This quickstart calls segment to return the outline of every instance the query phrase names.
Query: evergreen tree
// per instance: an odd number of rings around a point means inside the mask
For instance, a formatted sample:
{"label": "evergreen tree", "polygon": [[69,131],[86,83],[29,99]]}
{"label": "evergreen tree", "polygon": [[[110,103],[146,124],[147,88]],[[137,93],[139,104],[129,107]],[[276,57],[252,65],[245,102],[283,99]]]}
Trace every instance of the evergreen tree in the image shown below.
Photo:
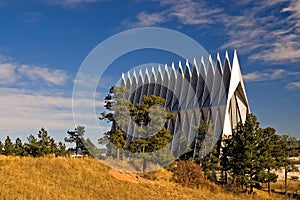
{"label": "evergreen tree", "polygon": [[39,146],[39,144],[37,138],[35,138],[31,133],[28,138],[27,137],[28,142],[24,144],[25,155],[29,155],[35,157],[41,156],[41,152]]}
{"label": "evergreen tree", "polygon": [[279,143],[280,136],[276,135],[276,131],[274,128],[268,127],[264,129],[263,130],[263,138],[259,144],[258,148],[260,149],[259,163],[263,170],[260,171],[258,175],[259,182],[263,183],[267,183],[268,187],[268,192],[270,193],[271,192],[270,183],[272,182],[276,182],[277,180],[277,175],[273,172],[271,171],[279,169],[280,165],[276,160],[278,149],[280,148]]}
{"label": "evergreen tree", "polygon": [[[165,104],[165,99],[153,95],[149,97],[143,95],[143,101],[141,104],[137,104],[133,110],[132,117],[135,122],[139,125],[136,130],[137,134],[130,142],[129,150],[134,153],[138,153],[143,154],[147,153],[148,158],[144,157],[143,162],[143,171],[145,171],[147,161],[159,161],[159,163],[166,163],[174,158],[173,157],[169,149],[163,149],[168,146],[169,142],[173,137],[169,131],[165,127],[167,120],[172,118],[173,114],[166,108],[161,107]],[[155,153],[151,153],[157,151],[160,150],[160,154]]]}
{"label": "evergreen tree", "polygon": [[38,151],[39,156],[44,156],[50,154],[55,154],[57,149],[57,147],[54,139],[49,136],[47,130],[43,128],[42,127],[38,134],[38,139],[39,139],[38,143],[39,149],[39,153]]}
{"label": "evergreen tree", "polygon": [[[259,183],[259,172],[263,171],[264,169],[260,162],[260,157],[261,151],[259,148],[261,141],[263,138],[263,130],[259,127],[259,123],[254,115],[248,114],[245,123],[239,123],[233,131],[232,135],[225,139],[224,140],[225,146],[222,151],[223,152],[223,156],[222,160],[223,170],[229,170],[232,175],[234,184],[242,186],[250,186],[250,193],[254,192],[253,191],[253,187]],[[224,164],[230,165],[225,167]]]}
{"label": "evergreen tree", "polygon": [[68,152],[66,148],[66,145],[64,144],[60,141],[57,146],[56,156],[64,156],[68,155]]}
{"label": "evergreen tree", "polygon": [[4,145],[0,140],[0,154],[1,156],[4,152],[3,151]]}
{"label": "evergreen tree", "polygon": [[15,155],[19,156],[23,156],[24,152],[24,148],[22,142],[20,138],[17,138],[14,146],[15,151]]}
{"label": "evergreen tree", "polygon": [[295,137],[293,137],[286,135],[281,135],[279,141],[279,148],[277,149],[276,156],[277,162],[279,166],[284,168],[284,172],[285,178],[284,183],[285,193],[287,190],[287,177],[288,173],[293,171],[297,171],[298,169],[294,164],[290,158],[293,157],[298,156],[298,150],[297,152],[298,144]]}
{"label": "evergreen tree", "polygon": [[4,144],[4,155],[15,155],[15,150],[14,145],[11,140],[9,136],[7,136],[7,137]]}
{"label": "evergreen tree", "polygon": [[129,124],[129,120],[128,116],[130,116],[133,112],[132,107],[133,109],[133,104],[128,100],[124,98],[124,97],[129,95],[129,91],[124,87],[112,86],[109,91],[109,94],[105,98],[105,108],[110,112],[102,112],[101,115],[100,120],[105,120],[108,122],[112,122],[112,129],[104,134],[104,137],[98,140],[99,144],[105,144],[108,150],[108,155],[115,157],[117,161],[120,159],[120,149],[126,149],[125,145],[128,136],[126,132],[128,124]]}
{"label": "evergreen tree", "polygon": [[[102,112],[100,119],[112,122],[112,130],[106,132],[103,138],[99,139],[100,144],[107,143],[108,153],[116,152],[117,161],[119,158],[119,150],[121,149],[128,150],[133,153],[137,153],[141,155],[144,161],[143,168],[146,166],[146,160],[159,160],[155,157],[159,154],[148,154],[150,153],[166,147],[172,138],[171,134],[165,127],[168,119],[172,118],[173,114],[166,108],[162,108],[166,100],[157,96],[149,96],[151,97],[144,96],[142,103],[138,104],[134,107],[131,102],[124,98],[124,97],[128,96],[128,90],[124,87],[113,86],[105,99],[105,107],[111,112],[109,113]],[[130,118],[136,123],[134,138],[126,133]],[[166,151],[164,156],[170,155],[170,151]],[[116,147],[116,151],[112,147]]]}
{"label": "evergreen tree", "polygon": [[74,143],[75,143],[75,150],[76,156],[79,152],[80,149],[82,154],[88,154],[88,152],[84,145],[83,140],[83,136],[85,132],[85,127],[83,126],[78,126],[74,129],[76,130],[70,130],[67,132],[68,136],[69,137],[65,137],[65,142]]}

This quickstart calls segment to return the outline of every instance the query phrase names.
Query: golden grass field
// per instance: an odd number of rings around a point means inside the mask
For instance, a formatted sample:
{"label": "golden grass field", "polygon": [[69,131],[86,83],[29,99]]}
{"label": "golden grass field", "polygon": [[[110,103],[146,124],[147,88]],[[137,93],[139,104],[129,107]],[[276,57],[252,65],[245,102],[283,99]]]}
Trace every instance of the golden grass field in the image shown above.
{"label": "golden grass field", "polygon": [[256,191],[256,195],[248,195],[244,194],[236,195],[223,191],[220,187],[216,186],[212,190],[205,187],[197,189],[192,189],[181,186],[170,181],[171,173],[163,169],[156,172],[158,179],[157,181],[151,181],[143,178],[138,174],[134,174],[117,171],[107,167],[97,160],[90,158],[79,159],[46,157],[42,158],[22,157],[10,157],[0,156],[0,199],[49,199],[54,200],[59,199],[66,200],[70,199],[74,200],[79,199],[123,199],[134,199],[141,200],[145,199],[149,200],[178,199],[221,200],[235,200],[233,199],[252,200],[281,199],[281,196],[269,196],[266,192]]}

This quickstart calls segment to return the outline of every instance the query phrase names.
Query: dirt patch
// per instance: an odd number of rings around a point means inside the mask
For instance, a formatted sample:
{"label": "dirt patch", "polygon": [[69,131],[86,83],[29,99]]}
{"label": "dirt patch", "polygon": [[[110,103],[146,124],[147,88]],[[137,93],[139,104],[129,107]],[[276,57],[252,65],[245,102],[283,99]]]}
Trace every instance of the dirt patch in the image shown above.
{"label": "dirt patch", "polygon": [[142,179],[138,176],[133,174],[126,173],[119,171],[111,169],[110,168],[109,173],[110,175],[117,179],[121,181],[124,181],[132,183],[140,183],[140,179]]}

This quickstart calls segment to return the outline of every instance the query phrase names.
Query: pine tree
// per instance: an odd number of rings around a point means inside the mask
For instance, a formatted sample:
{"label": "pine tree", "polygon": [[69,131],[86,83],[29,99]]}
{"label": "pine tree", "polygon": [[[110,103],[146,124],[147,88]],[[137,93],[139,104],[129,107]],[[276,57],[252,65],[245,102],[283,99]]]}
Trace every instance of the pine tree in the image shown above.
{"label": "pine tree", "polygon": [[[225,147],[222,150],[223,154],[221,160],[222,160],[223,170],[231,172],[233,179],[235,185],[246,186],[250,186],[250,193],[254,192],[253,191],[253,187],[259,183],[259,173],[264,169],[260,162],[260,153],[261,155],[260,143],[263,137],[263,130],[259,127],[259,123],[254,115],[248,114],[245,123],[239,123],[233,131],[232,135],[225,139],[224,140]],[[224,166],[225,163],[229,166]]]}
{"label": "pine tree", "polygon": [[11,140],[9,136],[7,136],[7,137],[4,144],[4,155],[15,155],[15,152],[14,145]]}
{"label": "pine tree", "polygon": [[[137,104],[133,110],[132,117],[135,122],[139,125],[137,129],[137,135],[132,139],[130,143],[129,150],[134,153],[146,154],[148,157],[143,157],[143,171],[145,171],[147,161],[161,161],[158,163],[164,163],[173,159],[173,157],[169,149],[164,149],[166,147],[168,146],[169,142],[173,137],[169,131],[164,127],[166,124],[168,119],[171,119],[174,115],[166,108],[161,107],[165,104],[165,99],[153,95],[149,97],[143,95],[143,101],[141,104]],[[159,150],[161,154],[151,153]],[[163,151],[161,149],[165,150]]]}
{"label": "pine tree", "polygon": [[[138,154],[144,160],[143,169],[146,165],[146,160],[159,160],[155,157],[159,154],[151,154],[151,153],[167,146],[172,137],[171,133],[165,128],[168,119],[172,118],[173,114],[166,108],[161,107],[165,104],[165,99],[157,96],[149,96],[151,97],[144,96],[142,103],[138,104],[134,107],[130,101],[124,98],[129,94],[128,90],[124,87],[113,86],[105,99],[105,106],[110,112],[108,113],[102,112],[100,119],[112,122],[112,130],[105,133],[103,138],[99,139],[99,143],[102,144],[106,143],[108,150],[108,154],[114,153],[115,151],[117,160],[119,159],[119,149],[128,150],[136,155]],[[130,118],[136,124],[135,135],[133,136],[126,133]],[[170,151],[165,150],[164,155],[168,161],[167,155],[171,155]]]}
{"label": "pine tree", "polygon": [[24,152],[24,148],[22,142],[20,138],[17,138],[14,146],[15,151],[15,155],[19,156],[23,156]]}
{"label": "pine tree", "polygon": [[25,150],[24,155],[29,155],[35,157],[41,156],[41,153],[39,145],[37,138],[36,138],[31,134],[27,137],[28,142],[24,144],[24,148]]}
{"label": "pine tree", "polygon": [[277,180],[277,175],[273,172],[271,171],[279,169],[280,165],[281,164],[277,162],[275,158],[277,157],[276,153],[280,147],[278,143],[280,136],[276,135],[276,131],[274,128],[268,127],[264,129],[263,130],[263,138],[259,144],[258,148],[260,149],[259,163],[263,170],[260,171],[258,175],[259,182],[263,183],[267,183],[268,187],[268,192],[270,193],[271,192],[270,183],[272,182],[276,182]]}
{"label": "pine tree", "polygon": [[68,155],[68,152],[65,144],[64,144],[60,141],[57,146],[56,156],[64,156]]}
{"label": "pine tree", "polygon": [[4,145],[0,140],[0,155],[3,155],[4,151],[3,153],[4,149],[3,151]]}
{"label": "pine tree", "polygon": [[296,171],[299,169],[296,167],[295,166],[290,158],[293,157],[298,156],[298,150],[297,152],[298,144],[295,137],[293,137],[286,135],[281,135],[279,139],[279,144],[278,142],[279,148],[277,149],[276,156],[277,162],[279,166],[284,168],[284,172],[285,176],[284,184],[285,192],[287,191],[287,176],[289,172]]}
{"label": "pine tree", "polygon": [[39,149],[39,156],[44,156],[50,154],[55,154],[57,149],[56,143],[55,143],[54,139],[49,136],[47,130],[43,128],[42,127],[38,134],[38,139],[39,139],[38,143]]}
{"label": "pine tree", "polygon": [[85,132],[85,127],[83,126],[78,126],[73,130],[71,130],[67,131],[68,137],[65,137],[65,142],[71,143],[75,143],[75,150],[76,156],[79,152],[79,150],[80,150],[82,154],[88,154],[88,152],[84,145],[83,141],[83,137]]}

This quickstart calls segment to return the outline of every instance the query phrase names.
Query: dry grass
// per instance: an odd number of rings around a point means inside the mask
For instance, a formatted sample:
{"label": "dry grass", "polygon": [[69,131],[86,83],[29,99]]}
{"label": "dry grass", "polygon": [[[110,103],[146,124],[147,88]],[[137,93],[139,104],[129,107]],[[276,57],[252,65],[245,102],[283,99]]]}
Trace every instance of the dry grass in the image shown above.
{"label": "dry grass", "polygon": [[186,199],[223,200],[244,199],[242,200],[259,199],[279,199],[274,196],[270,197],[263,192],[257,191],[257,194],[253,196],[241,195],[238,196],[233,194],[223,192],[220,187],[215,187],[213,191],[207,188],[193,189],[182,187],[170,181],[171,173],[162,169],[157,172],[158,181],[152,181],[144,179],[137,174],[133,174],[117,171],[109,168],[94,159],[86,158],[82,159],[62,158],[54,158],[48,157],[44,158],[18,157],[8,157],[2,156],[0,159],[0,174],[1,178],[0,187],[0,199],[49,199],[53,200],[60,199],[70,199],[74,200],[79,199],[135,199],[140,200],[145,199],[149,200],[153,199]]}

